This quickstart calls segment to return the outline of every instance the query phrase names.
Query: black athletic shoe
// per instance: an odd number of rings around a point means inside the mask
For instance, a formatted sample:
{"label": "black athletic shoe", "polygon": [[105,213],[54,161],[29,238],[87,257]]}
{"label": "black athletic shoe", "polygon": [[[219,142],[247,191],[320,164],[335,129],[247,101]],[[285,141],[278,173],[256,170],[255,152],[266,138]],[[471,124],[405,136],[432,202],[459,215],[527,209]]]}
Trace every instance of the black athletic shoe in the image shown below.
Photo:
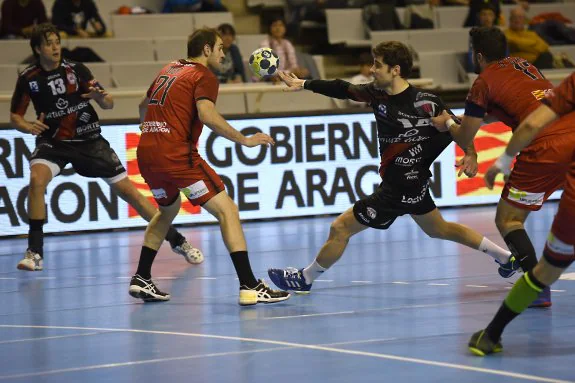
{"label": "black athletic shoe", "polygon": [[496,344],[486,335],[485,330],[481,330],[472,335],[469,341],[468,346],[469,350],[475,355],[480,356],[484,356],[489,354],[501,352],[502,351],[501,338]]}
{"label": "black athletic shoe", "polygon": [[280,302],[286,300],[290,298],[290,293],[285,291],[277,290],[273,290],[268,286],[261,279],[257,281],[260,283],[254,288],[249,288],[244,285],[240,286],[239,303],[241,306],[248,305],[254,305],[258,303],[273,303]]}
{"label": "black athletic shoe", "polygon": [[170,301],[170,294],[160,291],[151,279],[147,280],[136,274],[132,278],[130,284],[129,293],[132,297],[141,299],[145,302],[151,302]]}

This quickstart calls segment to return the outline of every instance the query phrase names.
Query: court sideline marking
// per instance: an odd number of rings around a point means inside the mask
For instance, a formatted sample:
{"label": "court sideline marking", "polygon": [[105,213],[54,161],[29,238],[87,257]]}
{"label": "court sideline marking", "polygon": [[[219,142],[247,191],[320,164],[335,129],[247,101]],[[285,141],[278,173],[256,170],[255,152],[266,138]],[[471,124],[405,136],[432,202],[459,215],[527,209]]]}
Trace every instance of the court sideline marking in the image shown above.
{"label": "court sideline marking", "polygon": [[[574,383],[567,381],[519,373],[476,367],[454,363],[440,362],[430,360],[377,353],[343,349],[336,348],[318,345],[313,345],[263,339],[192,333],[149,330],[113,328],[80,327],[74,326],[46,326],[24,325],[0,325],[0,328],[25,328],[48,329],[73,330],[98,331],[123,332],[147,334],[166,335],[236,341],[281,346],[291,348],[298,348],[352,355],[377,358],[417,364],[448,368],[466,371],[470,371],[502,376],[532,381],[555,383]],[[29,375],[21,374],[18,376],[0,376],[0,380],[18,377],[31,376]],[[58,372],[45,371],[45,372],[31,373],[36,376]],[[104,367],[114,367],[122,364],[110,364],[108,365],[101,365]],[[83,368],[86,369],[99,368],[95,366]],[[191,358],[196,356],[190,356],[188,357],[178,357],[172,358]],[[148,361],[130,362],[131,363],[143,363]],[[205,354],[216,356],[217,354]],[[62,372],[67,372],[67,370],[62,370]],[[76,368],[76,371],[81,368]]]}

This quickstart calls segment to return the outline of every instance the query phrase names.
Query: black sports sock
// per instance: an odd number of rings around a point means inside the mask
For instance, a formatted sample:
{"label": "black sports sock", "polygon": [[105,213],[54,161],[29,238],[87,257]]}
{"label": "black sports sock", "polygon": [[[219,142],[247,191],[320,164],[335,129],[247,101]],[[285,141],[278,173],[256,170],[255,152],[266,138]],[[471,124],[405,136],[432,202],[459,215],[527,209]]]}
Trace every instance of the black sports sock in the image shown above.
{"label": "black sports sock", "polygon": [[32,251],[36,252],[43,258],[43,229],[44,221],[43,219],[39,220],[34,219],[30,219],[29,222],[28,248]]}
{"label": "black sports sock", "polygon": [[151,279],[151,268],[154,260],[158,250],[154,250],[145,246],[142,247],[142,248],[138,266],[136,273],[145,279]]}
{"label": "black sports sock", "polygon": [[233,263],[239,280],[241,285],[244,285],[251,289],[259,284],[253,273],[250,263],[247,251],[238,251],[230,253],[231,258]]}
{"label": "black sports sock", "polygon": [[518,229],[507,234],[504,239],[509,249],[513,254],[524,272],[527,272],[533,269],[537,263],[537,259],[535,250],[525,230],[523,229]]}
{"label": "black sports sock", "polygon": [[546,286],[537,280],[530,271],[524,274],[516,283],[505,299],[497,313],[486,329],[486,333],[493,342],[498,342],[504,329],[512,320],[520,314],[536,299],[539,294]]}
{"label": "black sports sock", "polygon": [[178,246],[179,246],[185,241],[185,237],[181,234],[172,226],[170,226],[169,230],[165,238],[170,244],[172,248]]}

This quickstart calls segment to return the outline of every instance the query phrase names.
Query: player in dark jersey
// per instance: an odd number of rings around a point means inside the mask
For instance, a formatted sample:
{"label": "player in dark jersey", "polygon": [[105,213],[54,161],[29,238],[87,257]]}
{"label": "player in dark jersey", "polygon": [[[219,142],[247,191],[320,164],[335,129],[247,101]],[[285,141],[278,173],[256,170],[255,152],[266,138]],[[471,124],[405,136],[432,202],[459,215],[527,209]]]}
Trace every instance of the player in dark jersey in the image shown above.
{"label": "player in dark jersey", "polygon": [[[314,280],[341,257],[350,238],[369,227],[384,230],[389,228],[398,216],[409,214],[429,237],[454,241],[487,253],[500,263],[508,263],[511,254],[475,231],[463,225],[444,221],[429,192],[430,165],[452,141],[450,134],[440,133],[431,125],[430,118],[440,113],[445,106],[438,96],[411,86],[406,79],[412,69],[412,57],[407,47],[402,42],[382,42],[373,49],[374,63],[371,70],[376,81],[363,85],[354,85],[342,80],[327,81],[317,80],[303,81],[292,74],[280,73],[282,80],[293,90],[305,89],[336,98],[365,102],[371,105],[376,119],[381,160],[380,171],[382,182],[374,193],[366,198],[358,201],[332,223],[329,237],[313,263],[302,269],[270,269],[268,273],[273,282],[282,289],[306,292],[310,290]],[[462,171],[473,177],[477,170],[477,156],[471,144],[466,150]]]}
{"label": "player in dark jersey", "polygon": [[204,28],[196,31],[189,37],[187,49],[189,58],[169,63],[160,72],[150,87],[146,96],[140,104],[141,128],[142,133],[137,152],[138,163],[141,173],[159,205],[159,210],[147,227],[138,268],[130,283],[129,292],[132,296],[147,301],[168,301],[171,295],[159,290],[151,278],[151,267],[162,241],[181,205],[180,192],[194,205],[203,207],[219,221],[223,240],[229,252],[239,280],[239,305],[253,305],[259,303],[273,303],[283,301],[290,297],[289,293],[271,289],[261,280],[256,279],[251,268],[245,239],[240,220],[237,206],[227,194],[222,180],[198,153],[198,143],[204,124],[218,134],[236,143],[250,147],[273,144],[273,138],[260,132],[248,138],[228,124],[215,108],[218,91],[217,79],[207,66],[218,67],[224,58],[222,39],[215,29]]}
{"label": "player in dark jersey", "polygon": [[[34,30],[30,39],[30,44],[37,61],[22,72],[18,80],[11,104],[11,123],[19,131],[37,136],[35,149],[30,159],[30,182],[28,196],[29,233],[27,249],[24,258],[16,265],[19,270],[38,271],[43,270],[43,225],[46,218],[45,194],[48,183],[70,162],[77,173],[86,177],[96,177],[105,179],[115,193],[135,208],[144,219],[150,220],[156,212],[155,207],[137,190],[127,177],[126,171],[108,142],[101,135],[101,130],[98,115],[89,100],[94,100],[102,109],[113,108],[113,99],[98,83],[84,64],[62,59],[59,31],[52,24],[40,24]],[[202,253],[190,245],[183,236],[172,227],[167,238],[175,252],[184,256],[189,263],[200,263],[203,259]],[[25,121],[24,116],[31,100],[38,118],[33,122]]]}
{"label": "player in dark jersey", "polygon": [[[538,296],[542,290],[554,283],[560,276],[575,260],[575,140],[575,73],[566,79],[553,91],[548,93],[541,105],[524,120],[514,133],[499,163],[509,163],[512,158],[538,138],[546,129],[552,129],[552,124],[560,124],[571,130],[572,134],[565,134],[564,139],[570,141],[570,145],[555,146],[556,155],[570,159],[570,166],[566,166],[561,170],[565,180],[559,207],[546,242],[542,257],[535,267],[528,271],[516,282],[493,319],[485,329],[477,332],[472,336],[468,344],[470,351],[479,356],[502,351],[501,336],[506,325],[525,310]],[[496,174],[507,168],[495,164],[490,172]],[[533,167],[533,176],[538,177],[537,169]]]}
{"label": "player in dark jersey", "polygon": [[[505,35],[498,27],[489,28],[472,28],[470,34],[478,76],[471,88],[467,97],[464,116],[461,125],[449,122],[449,129],[458,145],[467,145],[472,141],[486,114],[492,115],[513,129],[540,105],[540,101],[553,86],[536,68],[523,59],[506,56],[507,47]],[[561,149],[572,147],[575,143],[572,137],[574,132],[569,126],[556,122],[543,131],[521,152],[503,189],[497,209],[495,223],[517,262],[509,265],[511,270],[520,266],[525,272],[531,270],[537,263],[536,253],[524,227],[524,223],[530,212],[539,210],[548,197],[562,185],[565,179],[565,168],[570,166],[571,160],[567,150]],[[546,288],[532,307],[549,307],[551,303],[550,289]],[[503,157],[497,163],[499,169],[505,170],[508,174],[512,159]],[[441,130],[447,130],[446,121],[450,117],[445,113],[434,121]],[[493,188],[495,175],[488,172],[486,178],[488,187]]]}

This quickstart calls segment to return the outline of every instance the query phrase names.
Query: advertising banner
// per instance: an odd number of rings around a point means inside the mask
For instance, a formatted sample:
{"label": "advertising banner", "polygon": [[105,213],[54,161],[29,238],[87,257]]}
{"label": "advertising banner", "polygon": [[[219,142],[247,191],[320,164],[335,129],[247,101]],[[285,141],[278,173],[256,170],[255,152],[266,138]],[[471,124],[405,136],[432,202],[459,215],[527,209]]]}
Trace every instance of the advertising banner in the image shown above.
{"label": "advertising banner", "polygon": [[[235,120],[229,123],[245,134],[252,134],[260,131],[271,135],[277,143],[272,147],[246,148],[218,136],[205,127],[199,143],[200,153],[224,180],[228,194],[238,203],[241,219],[264,219],[340,213],[350,207],[358,199],[371,194],[380,181],[378,173],[379,158],[376,125],[372,114],[349,114],[296,117],[285,117]],[[146,222],[127,204],[111,192],[109,186],[102,180],[81,177],[68,168],[49,184],[46,196],[48,221],[44,228],[45,232],[82,231],[145,226]],[[432,194],[438,206],[457,206],[490,203],[498,201],[502,183],[492,192],[484,187],[483,174],[501,153],[510,135],[509,129],[500,123],[483,127],[478,136],[476,143],[479,152],[480,172],[474,179],[458,178],[454,164],[462,154],[452,143],[432,166]],[[35,137],[12,130],[5,130],[0,137],[0,236],[26,234],[28,230],[26,210],[29,176],[28,160],[35,147]],[[110,143],[127,169],[130,178],[144,195],[153,201],[151,193],[139,173],[136,154],[140,133],[138,125],[116,125],[102,127],[102,134]],[[184,200],[181,211],[174,223],[203,223],[216,221],[208,213]]]}

